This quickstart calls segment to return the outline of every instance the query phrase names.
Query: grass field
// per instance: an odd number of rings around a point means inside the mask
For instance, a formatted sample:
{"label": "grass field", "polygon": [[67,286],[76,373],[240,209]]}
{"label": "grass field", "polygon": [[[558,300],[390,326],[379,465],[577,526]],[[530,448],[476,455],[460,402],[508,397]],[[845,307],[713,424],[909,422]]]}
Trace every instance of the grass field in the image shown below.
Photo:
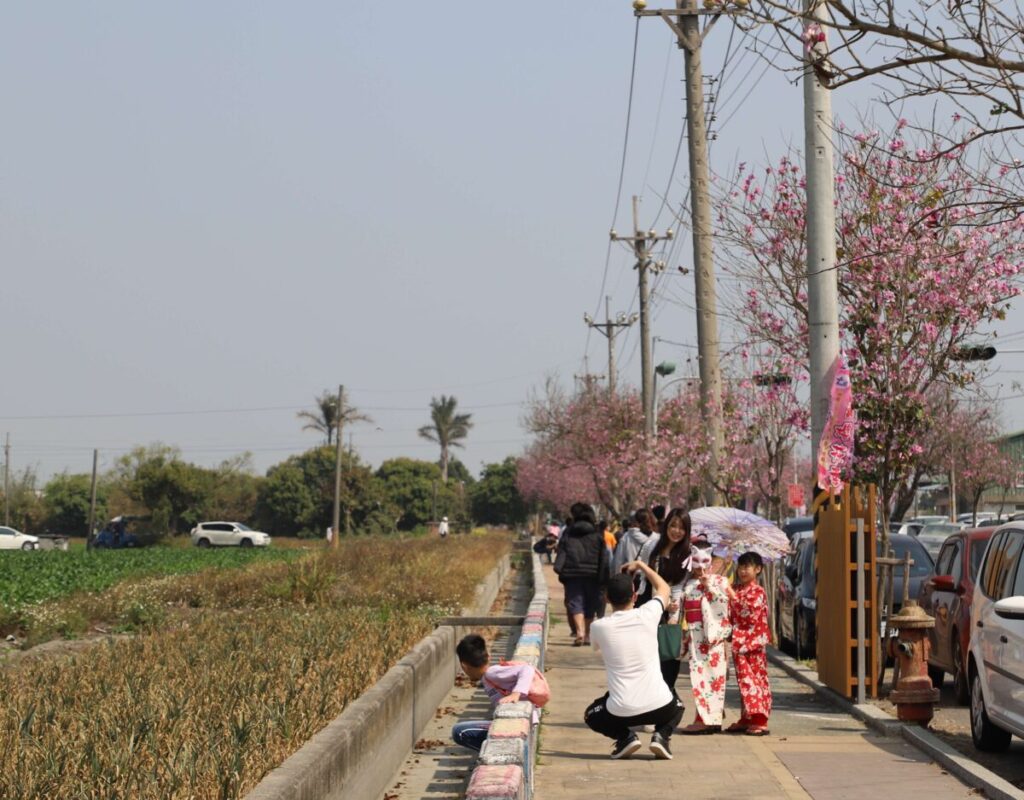
{"label": "grass field", "polygon": [[0,707],[0,796],[6,800],[48,798],[219,799],[240,798],[370,686],[432,628],[434,618],[456,612],[510,546],[507,535],[460,536],[450,540],[393,538],[347,542],[337,551],[320,551],[290,562],[254,562],[242,569],[223,569],[121,582],[103,591],[55,599],[39,606],[55,613],[93,601],[99,607],[138,608],[137,634],[127,639],[104,641],[74,655],[33,659],[0,670],[4,700]]}

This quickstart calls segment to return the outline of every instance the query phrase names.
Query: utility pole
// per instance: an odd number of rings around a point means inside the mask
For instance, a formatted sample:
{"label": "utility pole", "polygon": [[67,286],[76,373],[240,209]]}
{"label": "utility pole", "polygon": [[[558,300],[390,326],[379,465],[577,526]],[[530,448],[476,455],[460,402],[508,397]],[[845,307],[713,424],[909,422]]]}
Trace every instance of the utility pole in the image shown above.
{"label": "utility pole", "polygon": [[91,546],[95,522],[97,483],[98,449],[94,449],[93,454],[92,471],[90,495],[90,505],[86,538],[86,546],[88,550]]}
{"label": "utility pole", "polygon": [[4,467],[4,524],[9,527],[10,523],[10,493],[9,484],[10,462],[10,435],[8,432],[5,436],[4,456],[5,454]]}
{"label": "utility pole", "polygon": [[583,360],[583,374],[574,374],[574,380],[582,383],[583,387],[584,393],[589,395],[592,392],[597,381],[606,376],[589,373],[589,357],[585,354]]}
{"label": "utility pole", "polygon": [[[717,476],[724,440],[722,421],[722,394],[719,355],[716,290],[713,257],[706,122],[704,112],[702,54],[702,40],[723,12],[721,8],[707,10],[699,9],[696,0],[676,0],[676,9],[646,11],[644,0],[636,0],[634,7],[637,16],[660,16],[676,34],[679,48],[684,51],[690,184],[692,240],[693,246],[701,411],[711,439],[709,471],[712,476]],[[706,489],[706,502],[712,505],[720,504],[719,492],[713,484]],[[702,35],[699,16],[712,16]]]}
{"label": "utility pole", "polygon": [[650,444],[654,441],[653,376],[649,306],[649,292],[647,274],[649,270],[661,271],[664,267],[664,262],[651,262],[650,253],[652,244],[674,238],[674,230],[668,229],[663,235],[658,235],[653,229],[645,232],[640,229],[638,208],[639,198],[634,195],[632,199],[634,236],[620,236],[613,230],[609,233],[613,241],[631,241],[636,257],[636,267],[638,274],[640,334],[641,338],[641,391],[646,441]]}
{"label": "utility pole", "polygon": [[[824,60],[828,44],[819,40],[807,48],[807,62],[803,78],[807,209],[807,263],[812,459],[817,461],[822,433],[828,415],[832,376],[839,354],[838,294],[835,259],[834,181],[833,164],[831,92],[822,76],[828,72]],[[804,0],[808,19],[821,26],[828,19],[824,0]]]}
{"label": "utility pole", "polygon": [[[345,525],[346,535],[351,535],[351,502],[346,503],[345,517],[346,515]],[[353,437],[351,431],[349,434],[348,450],[349,460],[349,468],[352,469],[353,461]]]}
{"label": "utility pole", "polygon": [[341,485],[342,449],[342,428],[344,408],[344,386],[339,384],[336,423],[336,465],[335,488],[332,523],[332,546],[336,548],[340,546],[340,507]]}
{"label": "utility pole", "polygon": [[628,328],[637,321],[639,315],[635,313],[628,316],[621,311],[613,322],[609,310],[610,298],[606,295],[606,321],[597,323],[589,314],[584,313],[584,321],[590,328],[598,330],[607,339],[608,347],[608,386],[609,394],[614,395],[615,391],[616,373],[614,349],[615,336],[623,329]]}

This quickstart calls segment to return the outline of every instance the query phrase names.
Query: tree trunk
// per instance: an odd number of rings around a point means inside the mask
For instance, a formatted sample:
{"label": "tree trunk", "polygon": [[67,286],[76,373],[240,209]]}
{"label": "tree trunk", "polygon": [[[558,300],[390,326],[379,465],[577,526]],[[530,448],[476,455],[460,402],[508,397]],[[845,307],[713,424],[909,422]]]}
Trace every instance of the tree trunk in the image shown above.
{"label": "tree trunk", "polygon": [[442,445],[441,452],[441,458],[442,482],[446,484],[448,479],[448,464],[449,458],[448,453],[448,449],[446,445]]}

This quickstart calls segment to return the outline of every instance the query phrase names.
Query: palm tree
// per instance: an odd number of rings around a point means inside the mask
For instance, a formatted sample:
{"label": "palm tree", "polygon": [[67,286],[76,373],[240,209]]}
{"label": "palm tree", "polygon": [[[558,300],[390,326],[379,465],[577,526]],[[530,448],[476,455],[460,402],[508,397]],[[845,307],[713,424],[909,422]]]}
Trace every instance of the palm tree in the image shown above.
{"label": "palm tree", "polygon": [[[327,447],[331,445],[335,434],[338,428],[338,396],[326,389],[315,398],[316,410],[312,411],[305,410],[298,412],[297,417],[307,422],[303,426],[303,430],[315,430],[325,435]],[[355,408],[347,404],[344,393],[342,397],[343,409],[341,417],[342,426],[358,422],[373,422],[369,416],[360,412]]]}
{"label": "palm tree", "polygon": [[419,428],[418,435],[441,446],[441,458],[442,480],[446,484],[448,476],[449,447],[463,447],[459,440],[466,438],[472,425],[470,414],[456,414],[456,398],[442,395],[439,399],[433,397],[430,404],[432,424]]}

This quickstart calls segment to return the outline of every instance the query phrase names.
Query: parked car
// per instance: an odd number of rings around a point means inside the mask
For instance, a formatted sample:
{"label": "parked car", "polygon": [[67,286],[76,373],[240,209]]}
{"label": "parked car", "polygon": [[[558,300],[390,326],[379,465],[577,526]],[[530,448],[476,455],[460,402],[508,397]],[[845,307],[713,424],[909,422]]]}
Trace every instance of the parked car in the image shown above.
{"label": "parked car", "polygon": [[192,543],[197,547],[228,546],[250,547],[255,546],[269,546],[272,538],[267,533],[256,531],[239,522],[215,522],[203,522],[193,528],[190,535]]}
{"label": "parked car", "polygon": [[945,523],[930,523],[924,526],[916,535],[917,540],[923,545],[933,560],[936,559],[945,541],[950,535],[964,530],[967,526],[960,523],[943,522]]}
{"label": "parked car", "polygon": [[812,530],[794,531],[792,538],[790,554],[784,559],[779,575],[775,617],[779,642],[784,648],[788,643],[795,648],[798,657],[813,653],[816,633],[816,578],[814,566],[815,548]]}
{"label": "parked car", "polygon": [[813,532],[814,524],[814,518],[810,516],[787,518],[783,524],[782,529],[787,535],[792,542],[796,533],[809,531]]}
{"label": "parked car", "polygon": [[919,534],[922,529],[927,523],[916,521],[909,521],[911,522],[896,523],[890,527],[890,533],[915,536]]}
{"label": "parked car", "polygon": [[0,549],[17,549],[28,551],[39,549],[39,541],[38,537],[25,534],[13,528],[0,526]]}
{"label": "parked car", "polygon": [[935,619],[935,627],[928,631],[930,643],[929,674],[935,687],[941,689],[946,673],[953,675],[954,691],[957,702],[964,706],[969,701],[969,685],[967,675],[967,657],[971,635],[970,615],[978,572],[986,546],[996,528],[988,527],[956,532],[947,538],[938,555],[934,575],[923,584],[919,600],[921,608]]}
{"label": "parked car", "polygon": [[996,529],[989,542],[983,558],[972,603],[970,649],[968,660],[972,738],[978,750],[1001,751],[1009,747],[1013,734],[1024,738],[1024,554],[1024,522],[1012,522]]}
{"label": "parked car", "polygon": [[[813,654],[816,641],[816,597],[815,546],[812,534],[798,534],[791,544],[793,549],[783,563],[777,590],[776,616],[779,644],[793,644],[799,656]],[[892,534],[888,539],[896,558],[901,559],[908,552],[913,563],[910,568],[909,598],[917,598],[920,594],[922,582],[931,575],[934,564],[924,547],[913,536]],[[902,607],[903,587],[903,570],[898,567],[894,569],[893,613]]]}

